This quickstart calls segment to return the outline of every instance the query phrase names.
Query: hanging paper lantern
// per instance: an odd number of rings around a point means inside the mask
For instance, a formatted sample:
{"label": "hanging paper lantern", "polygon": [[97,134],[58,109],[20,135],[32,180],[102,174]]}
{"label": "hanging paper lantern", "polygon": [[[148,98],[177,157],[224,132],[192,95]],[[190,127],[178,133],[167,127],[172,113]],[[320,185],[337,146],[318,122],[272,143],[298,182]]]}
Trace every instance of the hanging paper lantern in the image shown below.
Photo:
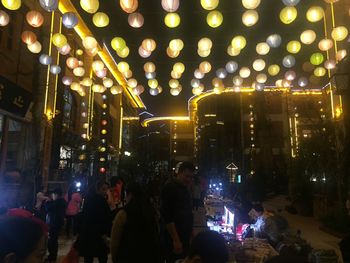
{"label": "hanging paper lantern", "polygon": [[191,86],[194,88],[199,87],[200,83],[201,85],[200,80],[196,79],[192,79],[191,82]]}
{"label": "hanging paper lantern", "polygon": [[107,88],[102,85],[98,84],[93,84],[92,87],[93,92],[100,93],[101,93],[105,92]]}
{"label": "hanging paper lantern", "polygon": [[117,65],[118,70],[122,73],[125,72],[127,72],[129,69],[130,68],[128,63],[123,61],[121,63],[120,61]]}
{"label": "hanging paper lantern", "polygon": [[128,22],[131,27],[135,28],[139,28],[143,26],[144,22],[144,18],[142,14],[138,12],[134,12],[134,13],[128,15]]}
{"label": "hanging paper lantern", "polygon": [[138,50],[139,55],[144,58],[148,58],[151,54],[151,52],[147,51],[142,48],[142,46],[140,46]]}
{"label": "hanging paper lantern", "polygon": [[131,13],[135,12],[138,7],[138,1],[136,0],[120,0],[120,5],[123,11],[127,13]]}
{"label": "hanging paper lantern", "polygon": [[207,51],[211,49],[212,47],[212,41],[208,38],[203,38],[198,41],[198,49],[202,51]]}
{"label": "hanging paper lantern", "polygon": [[51,65],[50,70],[51,73],[55,75],[58,75],[61,71],[61,67],[58,65]]}
{"label": "hanging paper lantern", "polygon": [[28,45],[27,46],[28,50],[33,53],[37,54],[41,52],[42,46],[40,43],[40,42],[37,41],[32,44]]}
{"label": "hanging paper lantern", "polygon": [[88,36],[83,39],[82,43],[85,49],[91,50],[92,49],[96,48],[98,43],[97,42],[95,38],[90,36]]}
{"label": "hanging paper lantern", "polygon": [[169,87],[171,88],[175,88],[179,86],[180,84],[178,80],[176,79],[171,79],[169,82]]}
{"label": "hanging paper lantern", "polygon": [[176,58],[180,53],[180,51],[176,51],[172,50],[169,46],[166,50],[167,55],[171,58]]}
{"label": "hanging paper lantern", "polygon": [[82,78],[84,79],[79,83],[84,86],[89,87],[91,86],[93,82],[91,78],[85,77],[86,78]]}
{"label": "hanging paper lantern", "polygon": [[295,6],[301,1],[299,0],[282,0],[284,4],[284,5],[289,6]]}
{"label": "hanging paper lantern", "polygon": [[73,12],[67,12],[62,15],[62,22],[65,27],[69,29],[71,29],[75,27],[78,23],[78,19],[77,15]]}
{"label": "hanging paper lantern", "polygon": [[244,8],[249,9],[256,9],[260,4],[260,0],[242,0],[242,6],[243,4]]}
{"label": "hanging paper lantern", "polygon": [[223,84],[222,80],[218,78],[214,78],[212,81],[212,85],[215,87],[219,87],[224,85]]}
{"label": "hanging paper lantern", "polygon": [[341,41],[347,38],[348,34],[348,29],[346,27],[342,26],[340,26],[333,28],[333,29],[331,33],[332,38],[336,41]]}
{"label": "hanging paper lantern", "polygon": [[298,41],[295,40],[293,41],[288,42],[287,47],[286,47],[288,52],[293,54],[297,54],[300,51],[301,47],[301,43]]}
{"label": "hanging paper lantern", "polygon": [[158,81],[155,79],[151,79],[149,80],[148,81],[148,85],[150,88],[154,88],[154,89],[158,87]]}
{"label": "hanging paper lantern", "polygon": [[148,80],[150,79],[152,79],[156,78],[156,72],[147,72],[146,71],[145,76]]}
{"label": "hanging paper lantern", "polygon": [[263,91],[265,87],[265,84],[263,83],[256,83],[255,88],[257,91]]}
{"label": "hanging paper lantern", "polygon": [[330,50],[333,46],[333,41],[330,39],[323,39],[319,42],[318,46],[321,51],[326,51]]}
{"label": "hanging paper lantern", "polygon": [[306,87],[308,84],[308,79],[306,77],[302,77],[298,79],[298,85],[301,87]]}
{"label": "hanging paper lantern", "polygon": [[35,34],[31,31],[23,31],[22,36],[21,34],[21,38],[24,43],[28,45],[30,45],[34,44],[37,40],[37,38]]}
{"label": "hanging paper lantern", "polygon": [[272,76],[276,76],[280,71],[280,67],[278,65],[274,64],[272,66],[271,64],[268,68],[268,73]]}
{"label": "hanging paper lantern", "polygon": [[254,25],[258,22],[259,18],[258,12],[254,10],[248,10],[244,12],[242,16],[242,21],[245,26],[250,27]]}
{"label": "hanging paper lantern", "polygon": [[288,55],[283,58],[283,62],[282,63],[284,67],[289,68],[293,67],[295,65],[296,61],[294,57],[295,56],[289,55]]}
{"label": "hanging paper lantern", "polygon": [[152,39],[151,39],[148,38],[143,40],[141,45],[143,49],[149,52],[153,52],[156,48],[156,42]]}
{"label": "hanging paper lantern", "polygon": [[79,66],[79,63],[77,58],[73,57],[69,57],[68,59],[67,57],[66,63],[67,67],[71,69],[73,69]]}
{"label": "hanging paper lantern", "polygon": [[293,6],[287,6],[283,8],[280,13],[280,20],[285,24],[291,24],[297,17],[297,9]]}
{"label": "hanging paper lantern", "polygon": [[67,43],[67,44],[60,48],[57,48],[60,54],[62,55],[66,55],[70,53],[71,49],[70,45]]}
{"label": "hanging paper lantern", "polygon": [[288,70],[285,74],[285,79],[289,81],[293,81],[296,77],[296,75],[295,71],[291,70]]}
{"label": "hanging paper lantern", "polygon": [[250,76],[251,72],[249,68],[247,67],[242,67],[239,72],[239,75],[243,78],[248,78]]}
{"label": "hanging paper lantern", "polygon": [[310,60],[311,64],[315,65],[316,66],[317,66],[323,63],[324,59],[324,55],[323,57],[322,53],[315,53],[311,55]]}
{"label": "hanging paper lantern", "polygon": [[336,61],[332,59],[329,59],[325,61],[324,66],[326,69],[331,70],[336,68]]}
{"label": "hanging paper lantern", "polygon": [[222,13],[216,10],[215,11],[211,11],[207,14],[207,18],[206,19],[207,23],[210,27],[215,28],[219,27],[221,25],[223,21],[223,17]]}
{"label": "hanging paper lantern", "polygon": [[136,88],[138,84],[137,80],[133,78],[132,78],[127,81],[127,85],[131,88]]}
{"label": "hanging paper lantern", "polygon": [[185,70],[185,65],[183,63],[179,62],[177,63],[175,63],[173,67],[173,70],[178,73],[183,74]]}
{"label": "hanging paper lantern", "polygon": [[21,0],[1,0],[2,3],[5,8],[9,10],[16,10],[20,8],[21,6]]}
{"label": "hanging paper lantern", "polygon": [[103,77],[103,86],[107,88],[109,88],[113,86],[113,80],[109,78],[105,77],[104,79]]}
{"label": "hanging paper lantern", "polygon": [[112,48],[116,51],[120,51],[124,49],[126,47],[126,43],[124,39],[120,37],[114,37],[111,42],[111,44]]}
{"label": "hanging paper lantern", "polygon": [[233,78],[233,82],[234,86],[237,86],[235,87],[240,86],[243,84],[243,80],[240,76],[236,76],[234,77]]}
{"label": "hanging paper lantern", "polygon": [[97,0],[80,0],[80,4],[83,10],[87,12],[88,13],[92,14],[96,12],[99,8],[99,1]]}
{"label": "hanging paper lantern", "polygon": [[144,64],[144,70],[146,73],[149,72],[155,72],[156,68],[155,64],[151,62],[148,62]]}
{"label": "hanging paper lantern", "polygon": [[270,50],[270,46],[266,43],[264,42],[260,42],[262,43],[258,43],[256,46],[256,52],[260,55],[264,55],[268,54]]}
{"label": "hanging paper lantern", "polygon": [[136,86],[136,87],[132,89],[133,94],[137,95],[137,96],[141,95],[144,91],[144,87],[141,85],[140,85]]}
{"label": "hanging paper lantern", "polygon": [[264,60],[262,59],[256,59],[253,63],[253,69],[256,71],[261,71],[265,68],[266,64]]}
{"label": "hanging paper lantern", "polygon": [[212,67],[211,68],[211,64],[207,61],[202,61],[204,62],[201,62],[199,66],[199,70],[203,73],[206,74],[210,72]]}
{"label": "hanging paper lantern", "polygon": [[49,12],[51,12],[55,11],[58,7],[58,0],[40,0],[39,2],[42,8]]}
{"label": "hanging paper lantern", "polygon": [[183,41],[180,39],[174,39],[170,41],[169,44],[169,48],[174,51],[181,51],[183,49],[184,45]]}
{"label": "hanging paper lantern", "polygon": [[179,7],[179,0],[162,0],[161,3],[163,9],[168,12],[173,12],[177,11],[177,10]]}
{"label": "hanging paper lantern", "polygon": [[42,25],[44,21],[44,17],[43,16],[40,12],[36,11],[32,10],[34,11],[29,11],[26,15],[26,19],[29,25],[36,28],[41,26]]}
{"label": "hanging paper lantern", "polygon": [[70,85],[70,89],[74,91],[77,91],[81,89],[80,84],[76,82],[72,82]]}
{"label": "hanging paper lantern", "polygon": [[257,75],[256,80],[258,83],[265,83],[267,80],[267,75],[263,73],[261,73]]}
{"label": "hanging paper lantern", "polygon": [[222,94],[220,93],[224,92],[225,88],[223,84],[215,87],[214,88],[213,90],[215,94]]}
{"label": "hanging paper lantern", "polygon": [[208,57],[210,55],[211,51],[211,50],[204,51],[200,50],[197,50],[197,52],[199,56],[205,58],[203,57]]}
{"label": "hanging paper lantern", "polygon": [[319,77],[323,77],[326,73],[326,69],[323,67],[317,67],[316,69],[315,67],[314,74],[315,76]]}
{"label": "hanging paper lantern", "polygon": [[124,72],[122,73],[125,78],[127,79],[132,77],[133,75],[133,73],[130,69],[126,72]]}
{"label": "hanging paper lantern", "polygon": [[283,81],[282,79],[282,87],[287,88],[291,87],[291,82],[288,80],[284,79]]}
{"label": "hanging paper lantern", "polygon": [[194,77],[198,79],[200,79],[204,78],[204,73],[203,73],[198,69],[197,68],[194,72]]}
{"label": "hanging paper lantern", "polygon": [[59,48],[62,47],[67,44],[67,39],[63,34],[59,33],[55,33],[52,38],[52,42],[55,46]]}
{"label": "hanging paper lantern", "polygon": [[310,62],[307,62],[303,63],[302,67],[303,71],[308,72],[312,72],[314,69],[314,64],[313,66]]}
{"label": "hanging paper lantern", "polygon": [[276,48],[280,46],[282,42],[282,39],[280,35],[276,34],[271,34],[273,35],[268,36],[266,40],[266,43],[272,48]]}
{"label": "hanging paper lantern", "polygon": [[149,89],[149,91],[150,95],[155,96],[157,96],[159,93],[159,89],[158,88],[156,89]]}
{"label": "hanging paper lantern", "polygon": [[324,11],[322,7],[318,6],[313,6],[309,8],[306,14],[306,17],[308,21],[313,22],[317,22],[321,20],[324,16]]}
{"label": "hanging paper lantern", "polygon": [[201,3],[201,7],[202,5],[203,9],[207,10],[211,10],[215,9],[218,5],[219,4],[219,0],[202,0],[200,1]]}
{"label": "hanging paper lantern", "polygon": [[99,70],[95,72],[96,76],[102,79],[105,77],[106,77],[107,73],[107,69],[105,68],[101,69],[103,70]]}
{"label": "hanging paper lantern", "polygon": [[164,22],[167,27],[171,28],[175,28],[180,25],[181,20],[180,16],[177,13],[173,12],[171,13],[167,13],[167,14],[164,19]]}
{"label": "hanging paper lantern", "polygon": [[238,49],[242,50],[241,49],[245,48],[245,47],[247,43],[246,39],[242,36],[237,36],[233,38],[231,42],[231,46],[234,48]]}
{"label": "hanging paper lantern", "polygon": [[224,68],[219,68],[216,72],[216,76],[221,79],[225,79],[226,78],[228,73],[227,72]]}
{"label": "hanging paper lantern", "polygon": [[116,52],[118,56],[122,58],[126,58],[129,54],[130,51],[128,47],[126,46],[125,48],[120,51],[119,50]]}
{"label": "hanging paper lantern", "polygon": [[102,70],[104,67],[105,66],[103,62],[99,60],[95,60],[97,61],[92,62],[92,69],[96,72]]}
{"label": "hanging paper lantern", "polygon": [[80,77],[84,76],[85,72],[85,69],[82,67],[77,67],[73,69],[73,74],[78,77]]}
{"label": "hanging paper lantern", "polygon": [[1,10],[0,11],[0,26],[4,26],[8,25],[9,21],[10,21],[10,17],[9,16],[5,11]]}
{"label": "hanging paper lantern", "polygon": [[230,62],[227,62],[225,67],[227,72],[229,73],[233,73],[238,69],[238,65],[237,62],[233,61],[228,61]]}
{"label": "hanging paper lantern", "polygon": [[174,96],[178,96],[182,90],[182,88],[180,84],[178,87],[171,89],[170,90],[170,94]]}
{"label": "hanging paper lantern", "polygon": [[64,76],[62,79],[62,83],[67,86],[71,85],[73,80],[72,77],[68,76]]}
{"label": "hanging paper lantern", "polygon": [[123,89],[123,87],[119,85],[115,85],[117,86],[112,86],[110,89],[111,94],[115,95],[120,94],[122,93]]}
{"label": "hanging paper lantern", "polygon": [[242,49],[237,48],[233,48],[232,45],[229,45],[228,49],[227,47],[227,51],[228,55],[233,56],[238,56],[240,54],[241,50]]}
{"label": "hanging paper lantern", "polygon": [[171,77],[174,79],[180,79],[182,75],[182,74],[177,72],[173,70],[171,72]]}
{"label": "hanging paper lantern", "polygon": [[102,12],[98,12],[93,15],[93,24],[97,27],[106,27],[109,23],[109,19],[108,15]]}
{"label": "hanging paper lantern", "polygon": [[338,50],[336,54],[336,60],[339,61],[340,61],[347,56],[347,50],[345,49],[341,49],[343,50]]}
{"label": "hanging paper lantern", "polygon": [[305,31],[301,34],[300,39],[303,44],[309,45],[313,43],[315,41],[316,37],[316,33],[312,30],[307,30]]}
{"label": "hanging paper lantern", "polygon": [[52,62],[52,57],[46,54],[41,54],[39,58],[39,62],[43,65],[50,65]]}
{"label": "hanging paper lantern", "polygon": [[202,92],[199,87],[195,87],[197,88],[192,88],[192,91],[193,95],[197,96],[201,94]]}
{"label": "hanging paper lantern", "polygon": [[283,80],[282,79],[278,79],[275,83],[275,85],[278,89],[279,88],[283,87],[283,82],[282,84]]}

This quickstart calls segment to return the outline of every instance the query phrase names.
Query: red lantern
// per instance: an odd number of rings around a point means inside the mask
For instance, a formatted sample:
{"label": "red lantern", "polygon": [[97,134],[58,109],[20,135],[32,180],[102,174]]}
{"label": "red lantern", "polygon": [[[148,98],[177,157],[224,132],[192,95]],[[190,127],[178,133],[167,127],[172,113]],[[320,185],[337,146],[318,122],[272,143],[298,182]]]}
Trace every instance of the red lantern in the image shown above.
{"label": "red lantern", "polygon": [[107,170],[103,167],[100,168],[100,173],[105,173],[106,171]]}
{"label": "red lantern", "polygon": [[22,41],[28,45],[32,45],[33,44],[37,41],[37,37],[36,36],[33,32],[29,31],[23,31],[22,35],[21,36]]}
{"label": "red lantern", "polygon": [[106,120],[102,120],[101,124],[102,122],[102,125],[106,126],[104,125],[107,125],[107,121]]}
{"label": "red lantern", "polygon": [[29,25],[31,25],[33,27],[39,27],[43,24],[44,20],[44,18],[42,14],[40,12],[36,11],[29,11],[26,15],[26,19]]}

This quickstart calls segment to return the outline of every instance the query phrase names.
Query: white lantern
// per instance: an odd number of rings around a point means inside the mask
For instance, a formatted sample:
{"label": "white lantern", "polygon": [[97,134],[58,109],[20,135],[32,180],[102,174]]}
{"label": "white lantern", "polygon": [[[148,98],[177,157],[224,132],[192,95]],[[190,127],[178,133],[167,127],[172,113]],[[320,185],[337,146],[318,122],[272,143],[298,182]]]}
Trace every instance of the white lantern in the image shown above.
{"label": "white lantern", "polygon": [[139,28],[143,26],[144,22],[144,18],[142,14],[138,12],[134,12],[136,13],[129,14],[128,17],[128,22],[131,27],[135,28]]}
{"label": "white lantern", "polygon": [[243,78],[248,78],[250,76],[251,72],[249,68],[247,67],[242,67],[239,72],[239,75]]}
{"label": "white lantern", "polygon": [[316,37],[316,33],[312,30],[306,30],[301,34],[300,39],[303,44],[309,45],[311,44],[315,41]]}
{"label": "white lantern", "polygon": [[106,78],[107,73],[107,69],[106,68],[102,68],[104,69],[95,72],[96,76],[103,79],[105,76]]}
{"label": "white lantern", "polygon": [[342,50],[338,50],[336,54],[336,60],[339,61],[340,61],[347,56],[347,50],[345,49],[340,49]]}
{"label": "white lantern", "polygon": [[259,18],[257,11],[253,10],[248,10],[244,12],[242,16],[242,21],[245,26],[250,27],[254,25],[258,22]]}
{"label": "white lantern", "polygon": [[238,69],[238,65],[237,62],[233,61],[228,61],[230,62],[227,62],[225,67],[227,72],[229,73],[233,73]]}
{"label": "white lantern", "polygon": [[299,0],[282,0],[284,4],[284,5],[289,6],[295,6],[301,1]]}
{"label": "white lantern", "polygon": [[52,57],[46,54],[41,54],[39,58],[40,63],[43,65],[50,65],[52,62]]}
{"label": "white lantern", "polygon": [[73,74],[78,77],[80,77],[84,76],[85,72],[85,69],[82,67],[77,67],[73,69]]}
{"label": "white lantern", "polygon": [[242,6],[243,4],[244,8],[249,9],[256,9],[260,4],[260,0],[242,0]]}
{"label": "white lantern", "polygon": [[265,42],[260,42],[262,43],[258,43],[256,46],[256,52],[260,55],[264,55],[268,54],[270,50],[270,46]]}
{"label": "white lantern", "polygon": [[104,67],[105,66],[103,62],[99,60],[97,60],[93,62],[92,65],[92,69],[96,72],[102,70]]}
{"label": "white lantern", "polygon": [[0,10],[0,26],[5,26],[9,23],[10,19],[9,15],[6,12],[2,10]]}
{"label": "white lantern", "polygon": [[36,54],[41,52],[42,46],[40,43],[40,42],[37,41],[32,44],[28,45],[27,46],[28,50],[31,52]]}
{"label": "white lantern", "polygon": [[267,80],[267,75],[263,73],[261,73],[257,75],[256,80],[258,83],[265,83]]}
{"label": "white lantern", "polygon": [[197,68],[194,72],[194,77],[198,79],[202,79],[204,77],[204,73],[203,73],[198,69]]}
{"label": "white lantern", "polygon": [[109,88],[113,86],[113,80],[109,78],[105,77],[104,79],[103,77],[103,86],[106,86],[104,87]]}
{"label": "white lantern", "polygon": [[308,84],[308,79],[306,77],[302,77],[298,79],[298,85],[301,87],[306,87]]}
{"label": "white lantern", "polygon": [[336,61],[332,59],[329,59],[325,61],[324,65],[326,69],[331,70],[336,68]]}
{"label": "white lantern", "polygon": [[157,96],[159,93],[159,89],[149,89],[149,91],[150,95],[155,96]]}
{"label": "white lantern", "polygon": [[57,49],[61,55],[68,55],[70,53],[71,49],[70,45],[68,43],[66,44],[62,47],[61,48],[57,48]]}
{"label": "white lantern", "polygon": [[295,56],[289,55],[288,55],[283,58],[283,62],[282,62],[284,67],[289,68],[293,67],[295,65],[296,61],[294,57]]}
{"label": "white lantern", "polygon": [[139,55],[143,58],[148,58],[151,54],[152,52],[147,51],[142,48],[142,46],[140,46],[138,50]]}
{"label": "white lantern", "polygon": [[72,77],[68,76],[64,76],[62,79],[62,83],[67,86],[71,85],[73,80]]}
{"label": "white lantern", "polygon": [[42,8],[49,12],[55,11],[58,7],[58,0],[40,0],[39,2]]}
{"label": "white lantern", "polygon": [[239,76],[234,76],[232,81],[233,81],[234,86],[236,86],[237,87],[242,85],[243,83],[243,79]]}
{"label": "white lantern", "polygon": [[192,79],[191,82],[191,86],[194,88],[199,87],[200,83],[201,85],[200,80],[196,79]]}
{"label": "white lantern", "polygon": [[61,71],[61,67],[58,65],[51,65],[50,70],[51,73],[55,75],[58,75]]}
{"label": "white lantern", "polygon": [[282,42],[282,39],[280,35],[276,34],[273,34],[269,36],[268,37],[266,40],[266,43],[272,48],[276,48],[280,46]]}
{"label": "white lantern", "polygon": [[169,12],[173,12],[177,11],[177,10],[179,7],[179,0],[162,0],[161,3],[162,6],[165,11]]}
{"label": "white lantern", "polygon": [[289,81],[293,81],[296,77],[296,73],[292,70],[288,70],[285,74],[285,79]]}
{"label": "white lantern", "polygon": [[219,68],[216,72],[216,76],[221,79],[225,79],[227,76],[227,71],[223,68]]}
{"label": "white lantern", "polygon": [[262,59],[256,59],[253,63],[253,69],[256,71],[261,71],[265,68],[266,64],[264,60]]}
{"label": "white lantern", "polygon": [[154,79],[156,76],[156,72],[147,72],[146,71],[145,76],[148,80],[150,79]]}

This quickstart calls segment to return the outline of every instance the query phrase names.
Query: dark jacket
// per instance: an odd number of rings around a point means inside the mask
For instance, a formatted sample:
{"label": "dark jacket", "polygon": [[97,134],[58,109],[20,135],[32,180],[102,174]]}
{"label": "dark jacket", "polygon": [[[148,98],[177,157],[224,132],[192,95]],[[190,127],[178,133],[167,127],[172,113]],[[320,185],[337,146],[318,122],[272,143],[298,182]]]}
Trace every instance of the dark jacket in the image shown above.
{"label": "dark jacket", "polygon": [[46,222],[49,226],[51,228],[58,228],[62,227],[64,223],[65,213],[65,212],[67,205],[66,201],[62,198],[58,198],[57,200],[53,200],[45,202],[45,209],[47,213],[46,218]]}

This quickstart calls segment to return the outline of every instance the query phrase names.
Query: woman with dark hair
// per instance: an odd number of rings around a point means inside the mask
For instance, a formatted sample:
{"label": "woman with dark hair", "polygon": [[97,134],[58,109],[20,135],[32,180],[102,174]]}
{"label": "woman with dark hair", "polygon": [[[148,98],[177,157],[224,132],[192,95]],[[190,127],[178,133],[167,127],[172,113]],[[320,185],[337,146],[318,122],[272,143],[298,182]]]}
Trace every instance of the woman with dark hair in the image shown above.
{"label": "woman with dark hair", "polygon": [[0,219],[0,263],[7,263],[17,262],[24,263],[42,263],[46,252],[46,236],[42,225],[31,219],[20,217],[7,216]]}
{"label": "woman with dark hair", "polygon": [[160,246],[157,222],[154,210],[140,185],[136,183],[132,183],[126,187],[126,205],[123,209],[119,211],[114,220],[113,225],[111,239],[111,252],[113,263],[128,263],[149,262],[156,263],[161,262],[160,251]]}

